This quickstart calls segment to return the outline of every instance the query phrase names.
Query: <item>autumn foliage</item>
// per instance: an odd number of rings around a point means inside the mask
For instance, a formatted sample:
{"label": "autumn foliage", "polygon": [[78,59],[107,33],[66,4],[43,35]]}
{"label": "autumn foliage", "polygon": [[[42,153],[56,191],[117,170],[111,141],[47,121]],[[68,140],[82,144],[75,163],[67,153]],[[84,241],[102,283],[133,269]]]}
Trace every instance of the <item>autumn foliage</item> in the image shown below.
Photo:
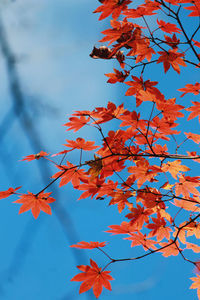
{"label": "autumn foliage", "polygon": [[[95,242],[78,241],[73,247],[100,251],[109,262],[102,267],[90,258],[90,265],[77,266],[81,272],[73,277],[71,281],[81,281],[80,293],[93,289],[94,295],[98,298],[102,292],[103,287],[110,290],[112,277],[108,269],[113,263],[138,260],[158,252],[166,257],[180,255],[182,259],[191,264],[191,270],[196,269],[196,276],[191,278],[193,282],[190,288],[197,289],[197,295],[200,300],[199,252],[200,226],[200,178],[192,169],[199,169],[200,155],[199,151],[200,135],[194,128],[199,128],[200,116],[200,104],[198,97],[200,90],[200,83],[188,80],[184,87],[178,81],[188,67],[192,71],[200,68],[200,44],[198,40],[200,25],[200,4],[198,0],[189,1],[185,0],[146,0],[136,4],[130,0],[99,0],[99,5],[94,12],[99,15],[99,20],[109,19],[110,27],[102,31],[101,46],[95,46],[90,55],[93,59],[113,60],[115,67],[104,77],[109,84],[122,84],[125,90],[123,97],[124,103],[118,105],[109,101],[106,107],[98,107],[91,111],[75,111],[65,125],[67,130],[75,133],[85,126],[89,126],[98,131],[102,144],[97,146],[94,141],[87,141],[82,136],[71,140],[67,139],[62,151],[51,156],[44,151],[22,158],[26,161],[45,159],[54,164],[56,169],[48,186],[44,187],[36,194],[30,193],[19,193],[17,187],[0,192],[0,199],[12,196],[19,197],[13,202],[21,204],[19,213],[31,210],[34,218],[38,217],[41,211],[51,215],[50,204],[55,201],[45,190],[58,181],[60,187],[71,182],[74,188],[80,191],[80,200],[89,197],[103,200],[107,204],[116,206],[123,219],[121,224],[111,224],[106,231],[114,235],[121,235],[130,242],[130,247],[141,247],[141,255],[137,257],[114,259],[106,251],[106,242]],[[176,72],[176,88],[167,85],[168,76],[173,76]],[[159,84],[163,77],[168,92],[165,96]],[[183,126],[187,122],[195,132],[184,132]],[[74,150],[78,158],[76,162],[70,162],[70,154]],[[103,123],[110,123],[113,129],[106,132],[103,128]],[[91,152],[91,160],[84,160],[85,151]],[[197,253],[197,259],[191,259],[190,253]],[[191,23],[192,30],[185,25]],[[189,94],[189,100],[185,100]]]}

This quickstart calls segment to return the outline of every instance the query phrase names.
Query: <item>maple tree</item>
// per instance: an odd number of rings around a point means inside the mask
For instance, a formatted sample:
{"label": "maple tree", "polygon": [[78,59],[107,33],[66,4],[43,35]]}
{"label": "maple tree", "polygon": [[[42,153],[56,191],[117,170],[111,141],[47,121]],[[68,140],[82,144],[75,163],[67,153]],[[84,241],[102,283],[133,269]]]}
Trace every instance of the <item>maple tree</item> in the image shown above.
{"label": "maple tree", "polygon": [[[200,176],[196,176],[192,170],[193,162],[197,168],[200,161],[199,149],[200,135],[194,132],[183,132],[183,122],[200,122],[200,104],[197,98],[200,92],[200,82],[188,83],[184,86],[179,86],[177,80],[175,90],[170,88],[171,99],[167,99],[159,85],[161,73],[164,79],[168,72],[175,72],[180,76],[184,76],[184,68],[200,69],[200,43],[197,39],[200,27],[200,5],[198,0],[146,0],[136,4],[130,0],[99,0],[100,5],[93,13],[100,13],[99,20],[110,19],[110,28],[102,31],[104,37],[99,41],[103,46],[93,48],[90,56],[95,59],[114,60],[116,64],[112,72],[106,74],[108,84],[123,84],[126,89],[124,96],[131,97],[132,105],[126,101],[118,106],[110,101],[106,107],[98,107],[91,111],[75,111],[65,125],[68,131],[78,132],[83,126],[89,126],[97,130],[102,140],[102,145],[95,145],[95,141],[87,141],[81,137],[71,140],[67,139],[64,150],[51,156],[42,150],[37,154],[28,155],[21,160],[30,162],[34,160],[45,159],[56,166],[58,172],[52,175],[51,181],[36,194],[30,193],[19,193],[19,187],[0,192],[0,199],[15,196],[19,197],[13,202],[22,204],[19,214],[31,209],[33,216],[37,219],[41,211],[51,215],[50,203],[55,201],[50,192],[45,192],[51,185],[60,180],[59,187],[71,182],[74,188],[82,192],[79,199],[83,199],[89,197],[109,201],[109,205],[115,205],[124,218],[120,225],[110,225],[107,232],[116,235],[124,234],[131,247],[140,246],[142,253],[138,256],[115,259],[105,251],[106,242],[91,242],[81,241],[71,247],[82,249],[98,249],[109,261],[103,268],[98,266],[96,262],[90,259],[90,265],[81,265],[77,267],[81,272],[73,277],[71,281],[82,281],[79,292],[83,293],[92,288],[95,296],[99,297],[104,287],[111,291],[110,281],[114,279],[107,268],[117,262],[137,260],[160,252],[164,257],[180,255],[184,260],[196,268],[196,277],[192,277],[191,289],[197,289],[197,295],[200,300],[200,275],[199,258],[194,259],[184,252],[188,250],[198,254],[200,250],[198,243],[200,238]],[[105,133],[102,124],[113,121],[112,129]],[[79,160],[72,163],[68,158],[75,150]],[[147,78],[148,70],[154,66],[156,70],[153,74],[156,78]],[[90,160],[84,160],[85,150],[94,153]],[[185,24],[185,20],[193,23],[191,33]],[[190,101],[183,101],[187,94],[191,96]]]}

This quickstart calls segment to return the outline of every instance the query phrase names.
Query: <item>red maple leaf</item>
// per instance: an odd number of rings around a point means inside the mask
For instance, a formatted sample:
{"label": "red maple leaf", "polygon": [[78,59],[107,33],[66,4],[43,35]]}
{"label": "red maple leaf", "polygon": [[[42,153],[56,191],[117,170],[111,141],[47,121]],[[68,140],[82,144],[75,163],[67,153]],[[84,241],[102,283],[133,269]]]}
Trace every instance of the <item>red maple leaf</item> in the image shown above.
{"label": "red maple leaf", "polygon": [[150,15],[154,15],[155,13],[154,11],[159,9],[160,4],[152,1],[145,1],[145,3],[141,5],[140,5],[135,9],[128,9],[124,10],[123,14],[126,15],[127,18],[139,18],[143,16]]}
{"label": "red maple leaf", "polygon": [[104,74],[108,77],[109,77],[108,81],[106,82],[113,84],[117,82],[124,82],[124,81],[127,77],[129,74],[129,72],[125,70],[124,73],[122,71],[118,71],[118,70],[114,68],[114,73],[112,73]]}
{"label": "red maple leaf", "polygon": [[67,184],[67,183],[71,181],[74,187],[75,187],[79,186],[81,178],[84,178],[86,174],[82,169],[79,169],[71,163],[67,161],[67,165],[65,165],[57,166],[57,168],[61,170],[52,176],[52,178],[61,178],[60,184],[59,185],[60,187]]}
{"label": "red maple leaf", "polygon": [[198,144],[200,143],[200,134],[191,133],[191,132],[188,133],[184,132],[184,133],[187,137],[187,138],[192,140],[193,141]]}
{"label": "red maple leaf", "polygon": [[[167,120],[167,118],[159,118],[158,116],[154,117],[154,118],[151,123],[151,127],[158,131],[160,133],[164,134],[162,138],[165,139],[169,140],[169,138],[167,138],[167,135],[172,134],[178,134],[181,132],[176,130],[172,129],[178,125],[174,122],[173,117],[173,112],[172,114],[172,120],[170,120],[170,116]],[[158,136],[158,139],[162,137],[160,136]],[[155,136],[157,137],[157,133]],[[163,113],[164,115],[164,112]]]}
{"label": "red maple leaf", "polygon": [[181,96],[182,98],[185,94],[189,93],[193,93],[194,95],[198,95],[200,92],[200,83],[198,82],[197,81],[194,85],[192,84],[185,84],[187,85],[183,88],[177,90],[183,92],[184,92]]}
{"label": "red maple leaf", "polygon": [[121,213],[125,207],[125,203],[128,207],[132,207],[132,203],[131,205],[127,199],[132,196],[132,193],[129,191],[125,192],[119,189],[115,189],[117,190],[109,195],[110,196],[112,196],[112,198],[110,202],[109,201],[109,205],[113,205],[117,204],[118,206],[118,211]]}
{"label": "red maple leaf", "polygon": [[131,40],[133,36],[132,31],[134,29],[134,25],[130,22],[127,22],[126,18],[125,20],[121,21],[111,20],[110,22],[112,27],[113,28],[102,31],[102,34],[107,35],[101,39],[100,42],[107,42],[109,41],[108,45],[110,45],[114,42],[116,41],[122,45],[120,47],[124,45],[124,46]]}
{"label": "red maple leaf", "polygon": [[72,130],[75,132],[77,131],[84,126],[90,121],[90,120],[89,116],[87,119],[85,116],[81,116],[77,117],[73,117],[69,118],[69,120],[70,122],[64,124],[64,126],[70,127],[67,130],[67,131]]}
{"label": "red maple leaf", "polygon": [[[194,251],[192,252],[199,253],[200,253],[200,246],[197,245],[193,243],[186,242],[186,249],[190,249]],[[196,265],[198,266],[198,262]]]}
{"label": "red maple leaf", "polygon": [[134,225],[130,224],[130,222],[126,222],[124,221],[119,225],[113,225],[107,226],[112,229],[105,231],[111,233],[114,235],[119,234],[130,234],[130,233],[138,231],[137,227],[134,223]]}
{"label": "red maple leaf", "polygon": [[48,156],[49,154],[43,151],[38,152],[40,153],[29,155],[23,158],[22,161],[31,161],[37,159],[37,160],[41,158],[42,157]]}
{"label": "red maple leaf", "polygon": [[200,275],[197,274],[196,277],[190,278],[193,282],[191,286],[190,285],[190,289],[197,289],[197,293],[199,300],[200,298]]}
{"label": "red maple leaf", "polygon": [[112,14],[113,19],[117,19],[120,16],[121,12],[122,11],[126,9],[128,4],[132,2],[129,0],[105,0],[103,1],[99,1],[103,3],[102,5],[97,8],[94,12],[95,13],[101,13],[99,20],[102,20],[106,18],[110,15]]}
{"label": "red maple leaf", "polygon": [[[133,55],[137,55],[136,59],[136,63],[143,61],[146,58],[150,63],[152,56],[152,55],[156,53],[152,47],[150,47],[150,41],[147,39],[146,38],[138,40],[137,44],[136,49],[137,50],[133,51]],[[126,55],[132,55],[132,51],[131,51]]]}
{"label": "red maple leaf", "polygon": [[131,246],[131,247],[138,246],[143,246],[144,250],[146,251],[151,249],[156,250],[157,248],[155,247],[156,241],[148,239],[146,236],[146,234],[143,235],[141,232],[136,232],[138,233],[132,233],[131,232],[130,237],[126,238],[123,239],[131,240],[132,241]]}
{"label": "red maple leaf", "polygon": [[170,172],[170,174],[171,174],[173,178],[177,179],[177,175],[181,174],[179,173],[181,172],[185,172],[190,170],[191,169],[184,165],[181,165],[181,160],[174,160],[176,161],[168,162],[162,166],[162,171],[166,172]]}
{"label": "red maple leaf", "polygon": [[171,65],[172,67],[176,72],[180,74],[180,69],[179,65],[184,66],[186,66],[186,64],[182,58],[184,55],[183,53],[179,53],[178,54],[177,49],[171,49],[167,52],[168,51],[159,51],[158,53],[162,55],[158,58],[157,64],[162,62],[164,66],[164,70],[165,74],[169,69]]}
{"label": "red maple leaf", "polygon": [[192,102],[194,105],[186,109],[187,111],[191,111],[190,116],[189,114],[188,120],[190,120],[196,117],[197,117],[199,118],[199,122],[200,122],[200,103],[196,101],[192,101]]}
{"label": "red maple leaf", "polygon": [[170,36],[164,35],[166,43],[171,47],[174,49],[178,47],[177,46],[179,45],[180,42],[180,39],[177,39],[177,38],[175,34],[173,34],[172,39]]}
{"label": "red maple leaf", "polygon": [[193,39],[191,40],[193,41],[195,46],[199,48],[200,48],[200,42]]}
{"label": "red maple leaf", "polygon": [[160,192],[157,189],[153,188],[144,188],[146,189],[139,190],[137,193],[137,202],[142,202],[143,205],[148,208],[155,208],[153,207],[165,208],[165,205],[163,201],[161,200],[162,196]]}
{"label": "red maple leaf", "polygon": [[29,210],[31,210],[33,215],[35,219],[37,219],[39,215],[41,210],[48,214],[51,214],[51,208],[49,204],[55,201],[55,199],[51,197],[49,197],[51,193],[46,193],[42,192],[38,195],[28,192],[28,194],[21,195],[19,199],[13,202],[14,203],[18,203],[23,205],[20,207],[19,214],[23,213]]}
{"label": "red maple leaf", "polygon": [[13,194],[15,194],[15,190],[16,191],[22,187],[18,187],[14,189],[12,188],[7,189],[9,190],[4,191],[0,191],[0,199],[6,198]]}
{"label": "red maple leaf", "polygon": [[188,1],[186,2],[191,3],[192,1],[193,5],[188,7],[184,7],[185,9],[193,11],[187,16],[198,16],[196,17],[200,16],[200,5],[199,0],[195,0],[191,1]]}
{"label": "red maple leaf", "polygon": [[91,141],[84,141],[86,140],[80,137],[79,137],[75,140],[77,141],[71,140],[66,140],[67,142],[68,143],[63,145],[72,149],[64,151],[62,153],[71,151],[75,149],[81,149],[87,151],[93,150],[99,147],[100,146],[94,146],[95,142]]}
{"label": "red maple leaf", "polygon": [[162,98],[162,94],[159,91],[159,90],[154,86],[158,84],[158,82],[149,80],[145,81],[143,80],[142,76],[139,78],[135,76],[131,76],[133,80],[134,81],[129,81],[125,82],[126,84],[130,86],[125,95],[128,96],[135,95],[136,97],[136,105],[138,106],[144,101],[146,101],[145,97],[143,93],[150,95],[151,96],[146,99],[149,101],[153,98],[153,102],[155,99],[156,98]]}
{"label": "red maple leaf", "polygon": [[129,210],[132,212],[126,215],[126,217],[130,220],[130,224],[132,225],[136,225],[139,231],[140,230],[141,230],[143,226],[144,223],[149,221],[149,215],[151,215],[152,211],[150,209],[146,209],[137,204],[137,206],[136,208],[134,207],[129,208]]}
{"label": "red maple leaf", "polygon": [[[183,117],[184,117],[184,114],[179,111],[185,107],[176,103],[176,98],[167,99],[167,100],[160,98],[158,99],[160,100],[156,100],[156,103],[158,110],[162,111],[163,116],[165,117],[165,121],[174,121],[178,119],[176,118]],[[173,125],[172,123],[171,125]]]}
{"label": "red maple leaf", "polygon": [[80,286],[79,293],[80,294],[87,291],[92,288],[93,288],[93,292],[96,298],[98,298],[102,292],[103,287],[111,291],[112,290],[111,285],[109,281],[113,279],[111,275],[109,275],[110,271],[102,271],[102,268],[99,268],[95,261],[94,262],[91,258],[90,261],[90,266],[86,265],[81,265],[76,267],[83,273],[80,273],[74,276],[71,280],[72,281],[83,281]]}
{"label": "red maple leaf", "polygon": [[153,229],[152,230],[149,234],[149,238],[150,237],[156,236],[157,237],[157,241],[159,242],[164,239],[162,238],[167,238],[168,241],[170,238],[170,231],[172,231],[173,230],[169,227],[166,227],[166,222],[163,217],[158,219],[156,218],[152,218],[152,221],[155,223],[151,223],[145,226],[149,229]]}
{"label": "red maple leaf", "polygon": [[85,183],[78,186],[77,188],[80,190],[84,190],[83,194],[80,196],[78,200],[86,198],[91,196],[92,199],[96,193],[97,194],[103,187],[103,184],[105,180],[104,179],[100,179],[97,177],[94,178],[89,180],[83,180]]}
{"label": "red maple leaf", "polygon": [[157,24],[158,24],[160,29],[165,32],[168,33],[172,33],[176,32],[179,33],[182,31],[174,24],[170,23],[167,22],[167,23],[162,20],[159,21],[157,18]]}
{"label": "red maple leaf", "polygon": [[89,242],[82,241],[77,244],[72,245],[69,247],[72,247],[82,249],[92,249],[106,246],[106,242],[91,242],[93,241]]}
{"label": "red maple leaf", "polygon": [[195,188],[198,187],[200,185],[199,181],[199,177],[193,177],[181,175],[178,182],[176,182],[175,187],[176,195],[178,196],[181,194],[186,198],[190,196],[190,193],[194,195],[199,195],[199,191]]}
{"label": "red maple leaf", "polygon": [[172,256],[170,255],[177,256],[179,254],[179,250],[181,251],[180,247],[179,249],[178,241],[176,241],[176,245],[174,242],[173,244],[173,240],[168,240],[170,241],[166,242],[159,243],[161,247],[162,247],[164,248],[158,251],[163,253],[161,254],[165,257]]}
{"label": "red maple leaf", "polygon": [[162,171],[161,170],[159,167],[154,166],[150,166],[148,161],[145,159],[141,159],[136,162],[136,166],[132,166],[128,167],[128,171],[131,173],[133,173],[137,181],[138,188],[140,188],[144,182],[152,180],[157,174],[157,173]]}

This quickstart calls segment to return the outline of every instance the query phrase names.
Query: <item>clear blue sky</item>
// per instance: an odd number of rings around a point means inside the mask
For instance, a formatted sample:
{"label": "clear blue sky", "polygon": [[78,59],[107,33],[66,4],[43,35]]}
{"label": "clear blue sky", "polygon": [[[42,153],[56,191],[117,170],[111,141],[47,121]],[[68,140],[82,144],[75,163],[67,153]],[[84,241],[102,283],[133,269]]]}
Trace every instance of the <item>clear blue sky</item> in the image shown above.
{"label": "clear blue sky", "polygon": [[[71,1],[57,0],[20,0],[18,1],[1,1],[2,18],[7,34],[7,38],[16,57],[20,81],[28,112],[32,116],[33,124],[38,136],[49,152],[54,153],[61,150],[66,138],[74,138],[74,134],[67,133],[61,125],[67,122],[67,118],[73,110],[85,110],[104,105],[109,101],[130,101],[124,97],[124,91],[119,87],[106,84],[106,78],[104,74],[112,71],[112,62],[90,59],[89,54],[93,47],[101,37],[100,33],[105,27],[106,21],[100,23],[92,12],[98,6],[98,1],[88,0]],[[63,221],[62,226],[58,218],[59,208],[54,204],[52,217],[42,213],[36,221],[29,212],[18,216],[19,205],[12,203],[12,199],[0,201],[0,235],[1,239],[0,262],[0,300],[41,300],[96,299],[93,295],[78,295],[79,284],[69,281],[77,273],[76,264],[89,264],[89,257],[96,260],[98,264],[104,266],[106,262],[105,258],[95,250],[89,251],[73,250],[69,248],[69,244],[81,241],[110,241],[107,250],[114,257],[128,257],[136,255],[139,251],[130,247],[130,242],[117,237],[110,237],[105,231],[110,224],[119,224],[124,219],[118,214],[116,206],[107,208],[105,202],[86,199],[77,202],[79,195],[70,185],[54,191],[57,195],[58,201],[70,216],[71,224],[66,216],[60,216]],[[165,258],[159,253],[135,262],[113,264],[110,269],[115,280],[112,284],[113,289],[112,293],[106,290],[102,294],[100,299],[124,300],[160,300],[177,299],[186,300],[197,299],[196,292],[188,289],[192,282],[188,279],[194,275],[191,266],[178,257]],[[23,156],[34,153],[27,136],[16,117],[13,123],[8,123],[8,130],[1,141],[0,156],[0,171],[1,177],[0,190],[22,185],[24,192],[29,191],[36,192],[44,187],[38,167],[40,162],[20,162]],[[13,101],[9,91],[4,57],[0,55],[0,66],[1,122],[6,115],[11,116]],[[167,86],[173,88],[178,77],[174,72],[169,72],[167,79]],[[97,139],[97,131],[82,131],[91,141]],[[170,90],[166,88],[166,82],[162,81],[160,88],[171,97]],[[189,75],[191,82],[197,82],[197,71]],[[158,80],[159,67],[156,67],[154,80]],[[188,78],[183,78],[180,88],[188,82]],[[78,234],[74,235],[73,226]],[[52,169],[52,174],[57,170]]]}

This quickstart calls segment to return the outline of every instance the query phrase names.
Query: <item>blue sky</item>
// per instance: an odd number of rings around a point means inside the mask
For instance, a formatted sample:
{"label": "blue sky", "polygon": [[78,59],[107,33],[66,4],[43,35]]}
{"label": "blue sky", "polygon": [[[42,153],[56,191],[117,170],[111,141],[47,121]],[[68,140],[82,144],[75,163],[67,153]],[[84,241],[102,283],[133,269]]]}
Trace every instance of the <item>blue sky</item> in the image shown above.
{"label": "blue sky", "polygon": [[[66,138],[71,140],[75,135],[70,132],[66,133],[65,128],[61,125],[67,122],[67,118],[75,110],[85,110],[104,105],[109,101],[123,102],[132,100],[124,97],[124,90],[120,87],[107,84],[104,74],[112,71],[112,62],[91,59],[88,55],[101,37],[100,31],[104,29],[107,21],[97,22],[98,16],[92,13],[99,3],[91,0],[68,1],[62,0],[20,0],[18,1],[1,1],[2,12],[1,17],[13,52],[17,58],[17,68],[27,110],[31,116],[39,138],[48,152],[54,153],[61,150]],[[130,247],[130,242],[117,237],[112,237],[104,232],[110,224],[119,224],[124,219],[118,213],[116,207],[106,207],[105,202],[88,199],[77,201],[79,194],[70,184],[60,189],[54,189],[60,206],[54,204],[52,217],[42,213],[36,221],[29,212],[18,216],[19,205],[12,203],[12,199],[2,200],[0,214],[1,223],[0,230],[1,241],[0,260],[0,300],[40,300],[95,299],[92,294],[78,295],[79,284],[69,281],[77,273],[76,264],[89,264],[89,257],[96,260],[98,264],[104,266],[106,262],[105,257],[97,251],[72,250],[68,245],[80,241],[109,241],[107,251],[115,257],[128,257],[137,255],[138,250]],[[112,284],[113,289],[112,293],[106,290],[102,294],[100,299],[109,299],[113,300],[126,299],[143,300],[141,299],[155,300],[180,299],[184,300],[197,299],[196,292],[188,289],[192,281],[188,279],[194,275],[191,265],[187,264],[179,257],[164,258],[161,254],[155,254],[145,259],[134,262],[113,264],[110,269],[115,280]],[[22,129],[19,121],[16,117],[14,123],[8,125],[8,131],[1,141],[0,158],[0,167],[1,177],[0,190],[23,185],[23,191],[37,192],[44,187],[39,169],[40,162],[21,163],[22,157],[34,153],[30,143],[30,139]],[[1,55],[0,64],[1,122],[7,114],[12,116],[13,101],[8,88],[8,80],[4,57]],[[179,75],[169,71],[166,84],[172,88]],[[97,131],[82,131],[88,139],[98,140]],[[192,83],[197,81],[197,71],[189,75]],[[159,66],[154,69],[155,77],[151,80],[159,80]],[[159,86],[165,93],[166,83],[164,79]],[[180,83],[182,88],[189,80],[185,78]],[[55,173],[55,168],[51,168],[51,173]],[[66,215],[61,215],[63,207]]]}

